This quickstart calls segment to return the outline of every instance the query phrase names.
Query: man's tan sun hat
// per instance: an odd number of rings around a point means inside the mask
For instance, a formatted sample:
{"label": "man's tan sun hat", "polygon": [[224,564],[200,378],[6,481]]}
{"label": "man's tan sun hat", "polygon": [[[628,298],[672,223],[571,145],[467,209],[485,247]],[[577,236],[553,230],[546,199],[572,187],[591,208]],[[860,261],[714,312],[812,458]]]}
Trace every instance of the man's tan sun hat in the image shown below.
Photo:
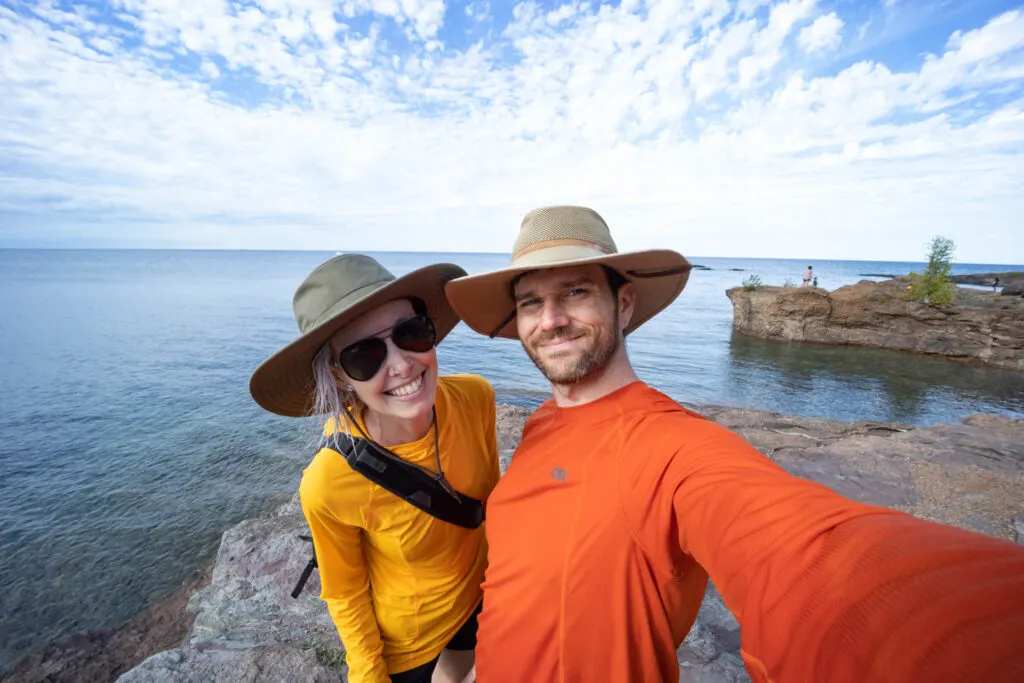
{"label": "man's tan sun hat", "polygon": [[592,264],[604,265],[616,271],[633,284],[636,292],[636,307],[630,322],[624,331],[627,335],[666,307],[681,293],[687,282],[692,264],[679,253],[669,250],[653,250],[619,253],[604,219],[593,209],[574,206],[553,206],[536,209],[525,215],[513,251],[510,266],[493,272],[457,278],[446,285],[448,301],[468,326],[477,332],[491,337],[518,338],[512,282],[519,275],[533,270]]}
{"label": "man's tan sun hat", "polygon": [[298,417],[309,415],[314,391],[313,359],[323,344],[340,329],[356,318],[388,302],[403,299],[418,298],[424,302],[428,316],[433,320],[438,344],[457,324],[460,318],[446,301],[444,284],[467,273],[460,266],[446,263],[431,265],[397,278],[371,257],[358,254],[347,254],[334,257],[317,267],[300,285],[293,298],[293,309],[301,335],[261,364],[250,378],[250,392],[256,402],[266,410],[283,416]]}

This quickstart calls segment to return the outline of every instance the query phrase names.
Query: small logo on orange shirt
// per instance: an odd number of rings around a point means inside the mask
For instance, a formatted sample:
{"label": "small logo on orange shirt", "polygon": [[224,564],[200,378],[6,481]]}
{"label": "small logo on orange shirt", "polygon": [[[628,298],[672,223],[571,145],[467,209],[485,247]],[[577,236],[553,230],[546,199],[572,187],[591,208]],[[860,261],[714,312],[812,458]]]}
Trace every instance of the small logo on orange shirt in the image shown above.
{"label": "small logo on orange shirt", "polygon": [[550,474],[551,478],[561,482],[566,482],[567,473],[564,469],[556,467],[552,469]]}

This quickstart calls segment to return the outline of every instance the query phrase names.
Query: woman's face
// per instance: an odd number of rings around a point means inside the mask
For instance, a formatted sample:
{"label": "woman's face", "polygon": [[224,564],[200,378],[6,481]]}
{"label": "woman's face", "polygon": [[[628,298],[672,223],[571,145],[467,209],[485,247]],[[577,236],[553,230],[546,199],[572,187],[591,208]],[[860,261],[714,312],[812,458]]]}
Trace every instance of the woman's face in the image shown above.
{"label": "woman's face", "polygon": [[355,319],[332,337],[330,341],[332,360],[337,363],[342,350],[355,342],[371,337],[381,338],[387,344],[387,357],[378,372],[365,381],[354,380],[341,367],[331,366],[340,389],[350,385],[368,410],[396,418],[413,419],[430,414],[434,403],[437,383],[437,362],[435,349],[420,353],[403,350],[396,346],[390,336],[392,328],[395,324],[415,316],[412,304],[404,299],[387,303]]}

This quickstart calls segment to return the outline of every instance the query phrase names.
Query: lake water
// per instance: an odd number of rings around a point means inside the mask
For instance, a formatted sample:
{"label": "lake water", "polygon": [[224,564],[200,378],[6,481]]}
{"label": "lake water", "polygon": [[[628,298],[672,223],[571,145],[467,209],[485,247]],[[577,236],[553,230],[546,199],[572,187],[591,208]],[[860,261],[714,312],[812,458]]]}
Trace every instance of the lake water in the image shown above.
{"label": "lake water", "polygon": [[[311,421],[282,419],[259,410],[247,393],[248,376],[260,361],[296,335],[290,299],[301,278],[332,253],[297,252],[0,250],[0,673],[19,656],[67,634],[116,625],[180,584],[191,570],[212,558],[221,532],[231,524],[269,509],[293,493],[317,432]],[[723,292],[754,272],[770,285],[799,280],[805,261],[691,258],[713,270],[693,272],[688,288],[672,306],[629,338],[629,349],[640,376],[680,401],[736,405],[848,420],[865,419],[923,424],[955,420],[974,412],[994,412],[1024,417],[1024,375],[903,353],[758,341],[731,334],[731,305]],[[439,349],[442,372],[476,372],[490,379],[502,400],[535,406],[549,390],[516,341],[488,341],[460,325]],[[475,273],[505,265],[506,255],[381,253],[374,255],[398,275],[432,262],[452,261]],[[814,261],[821,286],[831,289],[863,279],[860,273],[905,273],[921,264]],[[957,264],[955,273],[1024,270],[1020,265]]]}

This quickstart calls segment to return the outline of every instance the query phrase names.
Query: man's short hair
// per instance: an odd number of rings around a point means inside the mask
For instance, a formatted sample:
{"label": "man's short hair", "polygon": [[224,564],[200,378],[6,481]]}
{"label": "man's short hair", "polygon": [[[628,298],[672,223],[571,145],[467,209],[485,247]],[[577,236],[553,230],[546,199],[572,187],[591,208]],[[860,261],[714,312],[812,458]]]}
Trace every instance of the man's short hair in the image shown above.
{"label": "man's short hair", "polygon": [[[612,294],[617,295],[622,286],[630,281],[617,271],[610,267],[602,264],[601,267],[604,273]],[[515,288],[519,281],[528,274],[534,271],[526,271],[519,274],[512,279],[510,285],[511,295],[515,298]]]}
{"label": "man's short hair", "polygon": [[619,272],[608,266],[602,265],[609,286],[613,295],[617,295],[622,286],[628,282],[628,279],[621,275]]}

